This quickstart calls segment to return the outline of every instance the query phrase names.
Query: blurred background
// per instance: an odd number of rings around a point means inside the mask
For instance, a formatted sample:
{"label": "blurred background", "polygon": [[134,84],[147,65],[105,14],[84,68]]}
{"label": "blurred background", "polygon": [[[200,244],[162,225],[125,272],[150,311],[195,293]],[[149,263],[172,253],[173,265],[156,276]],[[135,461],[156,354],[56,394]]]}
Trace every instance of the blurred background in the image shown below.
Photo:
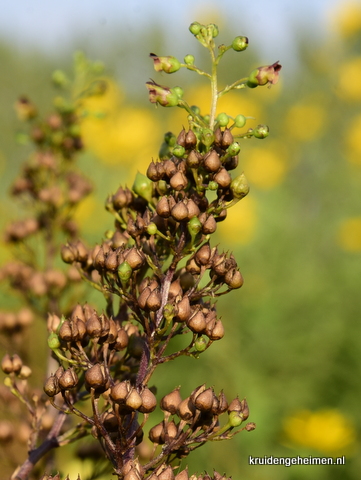
{"label": "blurred background", "polygon": [[[196,65],[206,65],[206,54],[187,30],[192,21],[217,23],[221,31],[217,43],[229,44],[236,35],[249,36],[249,48],[241,54],[230,51],[221,64],[220,82],[224,85],[249,74],[254,68],[278,61],[283,65],[280,82],[273,87],[244,90],[224,96],[218,111],[255,117],[249,125],[268,124],[271,134],[266,140],[242,140],[239,171],[244,171],[251,187],[251,194],[234,207],[217,231],[217,241],[223,249],[233,251],[246,282],[242,289],[220,300],[218,309],[226,329],[225,339],[203,354],[200,361],[186,358],[160,368],[154,379],[160,397],[179,384],[183,395],[204,382],[226,392],[227,398],[247,397],[256,431],[237,435],[233,441],[208,445],[195,452],[189,459],[190,473],[215,470],[248,480],[358,479],[361,466],[360,454],[361,340],[360,320],[361,216],[361,1],[336,0],[270,1],[177,2],[157,0],[152,2],[107,0],[50,2],[35,0],[28,4],[15,0],[2,7],[0,19],[0,198],[0,227],[22,214],[8,195],[10,185],[30,151],[21,141],[22,131],[13,106],[19,95],[27,94],[46,115],[55,93],[49,78],[56,68],[71,73],[73,53],[81,49],[90,59],[104,62],[110,87],[104,96],[89,100],[88,110],[102,115],[89,115],[82,127],[86,150],[78,164],[94,183],[95,191],[76,212],[87,244],[98,242],[114,222],[103,206],[105,198],[121,184],[131,186],[136,171],[144,172],[151,158],[156,158],[165,131],[179,132],[187,121],[184,112],[150,106],[144,84],[150,78],[169,86],[182,85],[187,101],[208,112],[209,86],[190,71],[168,76],[155,73],[148,54],[173,55],[181,59],[190,52],[196,57]],[[347,456],[346,466],[248,466],[248,456]],[[74,478],[80,470],[85,480],[87,466],[75,458],[69,446],[64,473]],[[16,301],[2,293],[2,308],[17,308]],[[10,256],[5,246],[1,244],[0,259],[2,264]],[[103,307],[100,297],[92,299]]]}

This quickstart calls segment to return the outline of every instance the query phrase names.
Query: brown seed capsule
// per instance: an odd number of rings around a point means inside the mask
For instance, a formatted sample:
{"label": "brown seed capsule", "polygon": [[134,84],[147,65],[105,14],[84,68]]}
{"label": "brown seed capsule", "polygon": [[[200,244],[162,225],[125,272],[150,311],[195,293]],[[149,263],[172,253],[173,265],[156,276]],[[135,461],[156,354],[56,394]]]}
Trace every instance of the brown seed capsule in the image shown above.
{"label": "brown seed capsule", "polygon": [[170,180],[170,184],[173,189],[177,191],[183,190],[187,187],[188,183],[188,181],[186,177],[183,172],[179,171],[174,175],[172,176]]}
{"label": "brown seed capsule", "polygon": [[163,444],[164,442],[164,421],[163,421],[158,424],[152,427],[149,432],[149,438],[153,443],[158,444]]}
{"label": "brown seed capsule", "polygon": [[132,269],[133,270],[139,269],[144,263],[145,259],[144,254],[135,247],[134,247],[129,250],[128,251],[124,256],[125,259]]}
{"label": "brown seed capsule", "polygon": [[206,323],[204,314],[200,311],[196,311],[191,317],[186,320],[186,323],[188,327],[192,332],[197,333],[203,333],[206,327]]}
{"label": "brown seed capsule", "polygon": [[110,395],[111,399],[117,403],[121,404],[124,403],[131,388],[130,383],[128,380],[126,380],[116,384],[111,388]]}
{"label": "brown seed capsule", "polygon": [[170,421],[172,422],[165,422],[164,429],[164,439],[166,443],[168,443],[172,440],[176,438],[178,433],[178,428],[174,422],[175,421]]}
{"label": "brown seed capsule", "polygon": [[118,229],[114,234],[112,238],[112,247],[115,249],[127,244],[128,240],[126,236],[121,232]]}
{"label": "brown seed capsule", "polygon": [[189,154],[186,160],[186,163],[189,168],[196,168],[200,165],[201,161],[201,157],[199,153],[196,150],[192,150]]}
{"label": "brown seed capsule", "polygon": [[158,172],[158,170],[156,165],[153,160],[149,165],[146,173],[147,177],[151,180],[155,182],[161,179],[161,177]]}
{"label": "brown seed capsule", "polygon": [[224,332],[223,322],[222,324],[221,320],[218,320],[213,327],[210,333],[206,333],[207,335],[210,339],[215,341],[220,339],[223,338],[225,331]]}
{"label": "brown seed capsule", "polygon": [[175,476],[175,480],[189,480],[188,469],[188,467],[185,468],[187,469],[185,469],[180,472]]}
{"label": "brown seed capsule", "polygon": [[222,390],[219,395],[218,400],[219,398],[219,403],[218,410],[217,414],[219,415],[227,411],[228,407],[228,403],[224,393],[223,390]]}
{"label": "brown seed capsule", "polygon": [[11,358],[9,354],[5,354],[3,358],[1,363],[1,367],[4,373],[9,374],[13,372],[14,371],[13,367],[13,363]]}
{"label": "brown seed capsule", "polygon": [[200,214],[200,210],[198,206],[192,199],[188,199],[187,203],[186,204],[188,212],[188,219],[193,219],[191,218],[196,217]]}
{"label": "brown seed capsule", "polygon": [[224,278],[225,282],[230,288],[235,289],[242,287],[244,280],[242,275],[238,270],[233,268],[233,269],[227,271]]}
{"label": "brown seed capsule", "polygon": [[142,405],[137,409],[142,413],[150,413],[155,410],[155,409],[157,405],[157,401],[155,396],[148,387],[145,387],[142,392],[141,395]]}
{"label": "brown seed capsule", "polygon": [[147,299],[146,303],[146,307],[151,311],[155,311],[159,310],[160,307],[162,302],[162,297],[160,292],[158,288],[157,288],[151,292]]}
{"label": "brown seed capsule", "polygon": [[217,182],[218,185],[222,188],[228,188],[232,181],[232,178],[228,172],[223,166],[218,172],[214,175],[213,180]]}
{"label": "brown seed capsule", "polygon": [[161,400],[160,404],[160,408],[164,411],[168,412],[173,415],[175,415],[179,406],[182,401],[179,391],[181,387],[177,387],[170,393],[164,396]]}
{"label": "brown seed capsule", "polygon": [[164,196],[160,198],[156,206],[156,210],[159,216],[164,218],[168,218],[170,215],[170,208],[168,200],[169,199],[165,196]]}
{"label": "brown seed capsule", "polygon": [[117,336],[115,342],[115,343],[112,348],[116,350],[117,351],[119,351],[127,347],[129,340],[129,338],[127,332],[122,328],[118,330]]}
{"label": "brown seed capsule", "polygon": [[179,202],[172,208],[171,213],[172,217],[177,221],[182,221],[188,219],[188,210],[184,202],[182,201],[180,202]]}
{"label": "brown seed capsule", "polygon": [[222,165],[219,156],[215,150],[211,150],[204,159],[204,165],[206,169],[210,172],[217,172],[220,168]]}
{"label": "brown seed capsule", "polygon": [[188,272],[193,275],[199,274],[201,270],[200,266],[197,264],[194,258],[191,258],[191,259],[187,261],[186,268],[187,272]]}
{"label": "brown seed capsule", "polygon": [[203,412],[209,411],[212,409],[214,396],[214,392],[212,388],[208,388],[196,396],[195,397],[193,401],[194,406],[199,410]]}
{"label": "brown seed capsule", "polygon": [[105,266],[105,254],[103,246],[101,246],[93,262],[94,267],[97,269],[103,269]]}
{"label": "brown seed capsule", "polygon": [[134,387],[132,387],[126,398],[125,402],[126,406],[133,410],[138,410],[142,405],[142,397]]}
{"label": "brown seed capsule", "polygon": [[242,410],[242,405],[238,397],[238,395],[236,398],[232,400],[228,407],[228,413],[233,412],[231,411],[241,412]]}
{"label": "brown seed capsule", "polygon": [[197,138],[195,134],[192,130],[190,130],[186,133],[185,142],[185,148],[188,149],[195,147],[197,143]]}
{"label": "brown seed capsule", "polygon": [[62,323],[62,324],[58,334],[62,341],[69,342],[73,340],[73,330],[71,325],[69,321],[67,320]]}
{"label": "brown seed capsule", "polygon": [[185,147],[185,145],[186,133],[184,127],[181,132],[179,134],[176,142],[177,144],[182,146]]}
{"label": "brown seed capsule", "polygon": [[89,336],[93,338],[99,338],[101,335],[102,330],[102,326],[99,318],[95,312],[93,312],[89,319],[86,322],[86,330]]}
{"label": "brown seed capsule", "polygon": [[88,388],[88,389],[93,388],[98,391],[106,389],[107,383],[107,377],[105,371],[104,365],[99,364],[95,364],[85,372],[85,382]]}
{"label": "brown seed capsule", "polygon": [[76,257],[76,253],[72,247],[68,244],[61,246],[61,257],[64,262],[70,264],[74,262]]}
{"label": "brown seed capsule", "polygon": [[172,282],[169,288],[168,299],[171,300],[171,299],[179,297],[183,295],[183,291],[180,285],[180,281],[178,277],[177,279]]}
{"label": "brown seed capsule", "polygon": [[123,208],[127,206],[132,202],[133,196],[131,192],[127,189],[124,190],[121,186],[117,191],[112,197],[112,201],[114,208],[119,209]]}
{"label": "brown seed capsule", "polygon": [[177,169],[175,163],[171,160],[169,159],[164,162],[164,170],[169,179],[177,173]]}
{"label": "brown seed capsule", "polygon": [[83,243],[79,240],[75,243],[75,247],[77,254],[77,258],[75,259],[79,262],[83,263],[87,261],[89,253],[87,249]]}
{"label": "brown seed capsule", "polygon": [[226,128],[223,133],[221,145],[224,148],[226,148],[231,145],[234,141],[233,135],[232,135],[231,131],[227,128]]}
{"label": "brown seed capsule", "polygon": [[23,363],[19,355],[15,354],[12,357],[13,372],[17,374],[18,373],[20,372],[23,365]]}
{"label": "brown seed capsule", "polygon": [[181,301],[176,304],[176,313],[175,320],[177,321],[184,322],[188,320],[191,314],[191,309],[190,305],[189,298],[186,294],[182,299]]}
{"label": "brown seed capsule", "polygon": [[71,314],[71,319],[75,321],[78,319],[83,321],[84,322],[86,321],[85,318],[83,309],[81,305],[79,304],[77,304],[77,305],[73,310]]}
{"label": "brown seed capsule", "polygon": [[245,429],[247,431],[251,431],[255,429],[256,428],[256,424],[254,422],[250,422],[246,424]]}
{"label": "brown seed capsule", "polygon": [[181,419],[186,421],[188,422],[192,420],[196,412],[196,410],[192,402],[191,401],[190,397],[187,397],[186,399],[181,402],[178,406],[177,411],[178,415]]}
{"label": "brown seed capsule", "polygon": [[147,288],[144,288],[138,298],[138,304],[140,308],[144,310],[145,309],[147,304],[147,300],[151,293],[151,291],[150,287],[145,287]]}
{"label": "brown seed capsule", "polygon": [[202,245],[197,251],[194,258],[195,262],[199,265],[207,265],[210,260],[212,251],[208,242],[207,244]]}
{"label": "brown seed capsule", "polygon": [[119,264],[118,257],[116,251],[110,251],[106,257],[105,260],[105,269],[109,271],[114,271],[118,268]]}
{"label": "brown seed capsule", "polygon": [[168,464],[161,472],[157,473],[158,480],[174,480],[175,477],[173,472],[173,468],[169,465]]}
{"label": "brown seed capsule", "polygon": [[209,215],[207,219],[203,224],[202,228],[202,232],[205,234],[210,234],[215,232],[217,227],[217,225],[213,215]]}
{"label": "brown seed capsule", "polygon": [[49,397],[53,397],[54,396],[60,392],[60,388],[59,386],[58,379],[55,375],[51,375],[46,381],[44,387],[44,391]]}
{"label": "brown seed capsule", "polygon": [[62,390],[67,390],[76,386],[78,382],[78,378],[77,375],[72,367],[66,370],[65,370],[61,377],[59,379],[59,385]]}

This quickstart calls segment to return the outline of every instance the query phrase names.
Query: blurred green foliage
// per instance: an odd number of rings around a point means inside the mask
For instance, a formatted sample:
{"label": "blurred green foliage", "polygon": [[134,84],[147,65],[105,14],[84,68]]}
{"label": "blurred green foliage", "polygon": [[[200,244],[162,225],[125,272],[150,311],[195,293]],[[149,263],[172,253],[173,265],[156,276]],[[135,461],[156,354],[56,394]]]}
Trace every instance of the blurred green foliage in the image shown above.
{"label": "blurred green foliage", "polygon": [[[287,74],[287,64],[284,68],[286,78],[273,88],[242,91],[220,106],[220,111],[257,117],[255,122],[268,123],[272,135],[263,142],[245,140],[241,150],[239,171],[244,170],[251,186],[251,195],[235,207],[228,222],[218,225],[219,241],[237,257],[246,285],[228,301],[220,300],[218,310],[222,315],[226,331],[225,339],[203,355],[200,363],[186,357],[160,368],[155,377],[159,398],[173,386],[181,385],[185,392],[203,383],[225,390],[227,397],[246,396],[251,410],[250,420],[257,423],[256,431],[239,435],[232,441],[207,445],[190,457],[190,472],[216,469],[236,478],[289,480],[308,479],[358,479],[361,463],[359,456],[361,420],[359,401],[361,394],[360,274],[361,234],[361,115],[361,10],[350,6],[336,20],[334,33],[321,44],[304,31],[298,38],[299,53],[294,71]],[[86,241],[93,243],[100,240],[105,230],[112,226],[112,220],[103,207],[105,198],[121,184],[130,184],[137,170],[143,171],[151,157],[156,157],[164,133],[170,130],[177,134],[187,119],[182,112],[158,110],[147,104],[146,92],[132,92],[131,84],[138,67],[152,75],[151,60],[135,57],[142,35],[120,53],[115,43],[108,46],[105,61],[121,78],[112,80],[104,98],[89,103],[83,132],[87,151],[80,160],[80,166],[94,181],[97,190],[78,214]],[[69,70],[71,59],[64,60],[64,55],[46,57],[37,52],[22,52],[2,43],[0,50],[2,73],[0,80],[0,124],[1,226],[21,213],[7,196],[9,186],[27,153],[27,147],[18,145],[15,133],[21,129],[12,107],[19,94],[26,94],[46,113],[54,93],[48,80],[55,69]],[[346,466],[248,466],[249,456],[347,456]],[[198,80],[190,76],[179,79],[172,77],[204,112],[207,107],[207,96]],[[251,47],[242,56],[242,68],[250,69],[277,59],[256,59]],[[162,55],[169,53],[160,33],[147,36],[148,47]],[[231,82],[240,67],[235,52],[227,65],[225,82]],[[1,295],[2,308],[17,308],[6,292]],[[7,260],[7,250],[2,246],[1,261]],[[121,65],[131,65],[123,77]],[[76,473],[80,464],[72,459],[72,463]],[[95,293],[93,300],[102,303]]]}

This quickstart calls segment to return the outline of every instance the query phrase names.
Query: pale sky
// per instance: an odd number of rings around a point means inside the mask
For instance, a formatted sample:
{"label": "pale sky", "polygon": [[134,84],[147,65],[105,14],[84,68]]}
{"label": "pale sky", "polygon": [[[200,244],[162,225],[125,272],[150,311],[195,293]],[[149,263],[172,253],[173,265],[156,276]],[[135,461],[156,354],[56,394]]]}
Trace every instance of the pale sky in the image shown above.
{"label": "pale sky", "polygon": [[171,38],[170,46],[184,36],[185,30],[192,21],[197,20],[203,23],[209,21],[217,22],[217,15],[208,16],[215,12],[222,12],[225,25],[232,25],[233,29],[240,29],[239,34],[248,35],[267,56],[283,56],[292,50],[295,26],[299,24],[314,34],[322,36],[328,27],[327,16],[342,0],[218,0],[211,1],[196,0],[66,0],[2,0],[1,4],[0,19],[0,39],[15,43],[18,48],[37,46],[49,53],[59,46],[68,46],[75,37],[81,38],[90,43],[105,43],[108,35],[118,32],[120,43],[124,35],[132,36],[158,19]]}

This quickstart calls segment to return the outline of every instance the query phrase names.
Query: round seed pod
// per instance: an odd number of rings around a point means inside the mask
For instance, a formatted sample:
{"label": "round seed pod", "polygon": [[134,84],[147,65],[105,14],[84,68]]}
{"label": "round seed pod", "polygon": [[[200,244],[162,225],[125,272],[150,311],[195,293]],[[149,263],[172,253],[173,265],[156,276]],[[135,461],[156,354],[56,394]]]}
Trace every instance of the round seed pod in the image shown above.
{"label": "round seed pod", "polygon": [[206,327],[206,323],[204,314],[200,311],[196,311],[191,317],[186,320],[186,323],[188,327],[192,332],[197,333],[203,333]]}
{"label": "round seed pod", "polygon": [[4,373],[8,374],[13,373],[14,369],[13,368],[13,363],[11,358],[9,354],[5,354],[3,358],[1,363],[1,367]]}
{"label": "round seed pod", "polygon": [[231,145],[234,141],[234,140],[233,136],[231,132],[227,127],[223,132],[221,144],[222,148],[226,148]]}
{"label": "round seed pod", "polygon": [[117,338],[116,336],[115,342],[112,347],[114,349],[117,351],[123,350],[124,349],[128,346],[129,338],[127,332],[122,328],[120,328],[117,333]]}
{"label": "round seed pod", "polygon": [[64,372],[59,379],[59,385],[62,391],[63,390],[67,390],[76,386],[78,382],[78,378],[77,375],[72,367],[68,369],[64,371]]}
{"label": "round seed pod", "polygon": [[177,411],[179,417],[187,422],[193,421],[192,420],[196,412],[196,409],[190,399],[190,397],[188,397],[182,401],[178,406]]}
{"label": "round seed pod", "polygon": [[203,224],[202,228],[202,232],[205,234],[211,234],[215,232],[217,227],[217,225],[213,215],[209,215],[207,219]]}
{"label": "round seed pod", "polygon": [[164,396],[161,400],[160,404],[160,408],[164,411],[168,412],[173,415],[175,415],[179,406],[182,401],[179,391],[181,387],[177,387],[170,393]]}
{"label": "round seed pod", "polygon": [[14,354],[12,357],[13,372],[17,374],[20,372],[22,367],[23,367],[23,363],[19,355],[18,354]]}
{"label": "round seed pod", "polygon": [[185,140],[185,148],[188,149],[195,147],[197,143],[197,138],[195,134],[192,130],[190,130],[186,133]]}
{"label": "round seed pod", "polygon": [[110,392],[110,396],[112,400],[119,404],[121,404],[125,403],[125,401],[128,395],[131,388],[129,380],[125,380],[116,384],[112,387]]}
{"label": "round seed pod", "polygon": [[161,472],[157,473],[157,479],[160,480],[174,480],[175,478],[173,471],[173,468],[169,465],[163,469]]}
{"label": "round seed pod", "polygon": [[152,427],[149,432],[149,438],[153,443],[158,444],[163,444],[164,442],[164,421],[163,421],[158,424]]}
{"label": "round seed pod", "polygon": [[171,214],[173,218],[177,221],[182,221],[188,219],[188,211],[187,207],[183,201],[181,201],[176,204],[171,210]]}
{"label": "round seed pod", "polygon": [[210,247],[209,243],[207,243],[201,246],[197,251],[194,257],[195,262],[199,265],[206,265],[209,263],[211,256],[212,251]]}
{"label": "round seed pod", "polygon": [[46,381],[44,387],[44,391],[49,397],[53,397],[59,393],[60,391],[59,382],[58,384],[58,379],[55,375],[51,375]]}
{"label": "round seed pod", "polygon": [[174,175],[172,176],[170,180],[170,184],[173,189],[177,191],[183,190],[187,187],[188,183],[187,177],[185,176],[183,172],[179,171]]}
{"label": "round seed pod", "polygon": [[139,251],[136,247],[132,247],[125,255],[125,259],[130,266],[133,270],[139,269],[144,263],[145,259],[143,253]]}
{"label": "round seed pod", "polygon": [[145,309],[147,304],[147,300],[150,295],[152,291],[149,286],[142,290],[139,296],[137,301],[140,308],[144,310]]}
{"label": "round seed pod", "polygon": [[169,288],[168,299],[170,300],[174,298],[176,298],[183,295],[183,291],[180,285],[180,281],[178,277],[176,280],[172,282]]}
{"label": "round seed pod", "polygon": [[114,271],[118,268],[119,264],[117,253],[116,251],[113,251],[109,252],[105,259],[105,269],[109,271]]}
{"label": "round seed pod", "polygon": [[137,409],[142,413],[150,413],[155,410],[155,409],[157,405],[157,401],[155,396],[148,387],[145,387],[142,392],[141,395],[142,405]]}
{"label": "round seed pod", "polygon": [[192,199],[188,199],[186,206],[188,211],[188,219],[192,219],[194,217],[198,217],[199,213],[200,215],[200,210],[198,206]]}
{"label": "round seed pod", "polygon": [[170,215],[171,214],[168,199],[166,196],[164,196],[160,198],[156,206],[156,211],[159,216],[163,218],[168,218]]}
{"label": "round seed pod", "polygon": [[182,299],[181,301],[176,304],[176,313],[177,311],[175,318],[176,321],[184,322],[188,320],[191,314],[191,309],[190,305],[189,298],[186,294]]}
{"label": "round seed pod", "polygon": [[228,172],[223,166],[218,172],[214,175],[213,180],[217,182],[217,183],[221,188],[225,188],[229,187],[232,181],[232,178]]}
{"label": "round seed pod", "polygon": [[225,282],[230,288],[235,289],[242,287],[244,280],[242,275],[239,270],[235,269],[228,270],[226,273],[224,278]]}
{"label": "round seed pod", "polygon": [[204,159],[204,167],[210,172],[216,172],[220,169],[222,165],[219,156],[215,150],[211,150]]}
{"label": "round seed pod", "polygon": [[126,406],[133,410],[138,410],[142,405],[142,397],[134,387],[132,387],[127,396],[125,402]]}
{"label": "round seed pod", "polygon": [[198,168],[201,162],[201,158],[202,158],[199,153],[195,150],[192,150],[189,154],[186,160],[186,163],[189,168]]}
{"label": "round seed pod", "polygon": [[157,288],[151,292],[146,301],[146,307],[151,311],[156,311],[160,308],[162,300],[161,294],[158,288]]}
{"label": "round seed pod", "polygon": [[164,429],[164,439],[166,443],[168,443],[172,440],[176,438],[178,434],[178,428],[174,422],[175,421],[170,421],[172,422],[165,422]]}
{"label": "round seed pod", "polygon": [[87,390],[93,388],[99,393],[104,392],[109,386],[109,382],[106,375],[104,365],[99,364],[95,364],[85,372],[85,382]]}
{"label": "round seed pod", "polygon": [[208,388],[196,396],[193,401],[194,406],[199,410],[203,412],[209,411],[212,409],[214,396],[214,392],[212,388]]}
{"label": "round seed pod", "polygon": [[177,169],[175,163],[170,159],[169,159],[164,162],[164,169],[165,173],[168,177],[169,178],[173,177],[177,172]]}
{"label": "round seed pod", "polygon": [[207,336],[212,340],[218,340],[222,338],[223,338],[225,332],[223,324],[221,320],[218,320],[213,327],[210,333],[208,334],[207,332]]}

